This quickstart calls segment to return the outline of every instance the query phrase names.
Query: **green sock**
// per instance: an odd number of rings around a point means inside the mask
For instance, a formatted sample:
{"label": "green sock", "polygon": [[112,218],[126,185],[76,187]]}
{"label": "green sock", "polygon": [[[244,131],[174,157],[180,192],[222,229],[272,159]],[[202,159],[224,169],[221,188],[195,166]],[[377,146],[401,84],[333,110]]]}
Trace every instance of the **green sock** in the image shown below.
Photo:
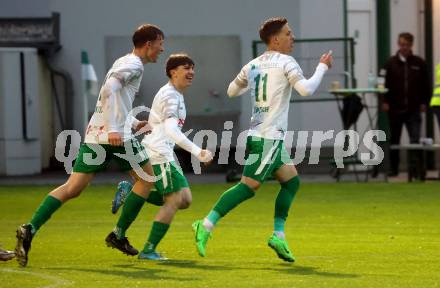
{"label": "green sock", "polygon": [[281,183],[281,188],[276,199],[275,206],[275,210],[274,231],[284,232],[284,223],[287,219],[289,210],[296,194],[299,188],[300,181],[298,175],[286,182]]}
{"label": "green sock", "polygon": [[131,224],[136,218],[143,205],[145,202],[144,198],[131,191],[128,195],[126,199],[120,216],[114,231],[119,239],[125,238],[125,233]]}
{"label": "green sock", "polygon": [[50,195],[47,195],[46,197],[34,213],[30,222],[29,223],[31,224],[32,228],[32,234],[34,235],[39,229],[51,216],[62,204],[62,202],[58,199]]}
{"label": "green sock", "polygon": [[156,206],[163,206],[164,202],[164,197],[156,190],[152,190],[149,195],[146,201],[147,202]]}
{"label": "green sock", "polygon": [[211,211],[217,212],[220,217],[218,218],[224,217],[225,215],[239,204],[244,201],[251,198],[255,195],[255,192],[249,187],[241,182],[236,185],[232,187],[222,194],[222,195],[217,202],[214,207]]}
{"label": "green sock", "polygon": [[[156,190],[151,190],[149,195],[145,202],[147,202],[156,206],[163,206],[164,202],[164,197]],[[127,186],[125,186],[128,191],[128,189],[131,190],[133,186],[133,185],[131,182],[125,181],[123,182],[127,183]]]}
{"label": "green sock", "polygon": [[155,250],[157,246],[167,232],[170,226],[169,224],[154,221],[147,241],[145,244],[143,251],[145,253],[149,253]]}

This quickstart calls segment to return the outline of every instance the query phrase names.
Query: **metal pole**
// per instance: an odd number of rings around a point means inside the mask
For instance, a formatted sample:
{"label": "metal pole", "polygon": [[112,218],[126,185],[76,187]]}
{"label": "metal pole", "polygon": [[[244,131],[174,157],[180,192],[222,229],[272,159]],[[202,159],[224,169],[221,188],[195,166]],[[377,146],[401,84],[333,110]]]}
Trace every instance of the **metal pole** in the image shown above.
{"label": "metal pole", "polygon": [[[425,50],[425,59],[427,63],[428,69],[428,74],[430,78],[431,82],[433,73],[433,15],[432,0],[424,0],[424,16]],[[433,115],[432,111],[428,108],[426,115],[426,133],[427,137],[434,138],[434,134]],[[428,152],[427,163],[426,163],[428,168],[431,169],[435,168],[435,156],[434,152]]]}
{"label": "metal pole", "polygon": [[[390,37],[391,32],[390,25],[390,0],[376,0],[376,16],[377,50],[377,62],[378,72],[383,67],[390,56]],[[378,128],[386,133],[388,141],[390,140],[390,135],[388,119],[386,112],[381,111],[381,107],[379,107],[378,116]],[[381,166],[381,170],[385,172],[385,175],[387,175],[389,166],[389,142],[381,144],[385,152],[385,158],[384,162]]]}

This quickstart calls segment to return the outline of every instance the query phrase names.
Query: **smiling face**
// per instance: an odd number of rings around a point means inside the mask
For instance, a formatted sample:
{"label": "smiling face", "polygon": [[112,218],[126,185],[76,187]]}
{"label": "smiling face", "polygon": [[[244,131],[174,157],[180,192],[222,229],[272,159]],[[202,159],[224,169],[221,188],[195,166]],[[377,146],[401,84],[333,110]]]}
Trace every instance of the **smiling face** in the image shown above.
{"label": "smiling face", "polygon": [[194,62],[187,54],[183,53],[175,54],[170,55],[167,61],[166,66],[166,73],[174,87],[182,93],[187,87],[191,86],[194,75]]}
{"label": "smiling face", "polygon": [[139,26],[133,34],[132,39],[134,47],[133,53],[142,59],[143,64],[150,63],[154,63],[158,60],[159,56],[164,50],[163,46],[164,38],[164,34],[160,29],[160,28],[152,24],[146,24]]}
{"label": "smiling face", "polygon": [[177,67],[171,70],[170,71],[171,77],[171,81],[176,88],[180,90],[184,90],[192,85],[192,83],[194,76],[195,72],[194,71],[194,65],[188,63],[186,64],[177,66]]}
{"label": "smiling face", "polygon": [[163,45],[164,41],[163,37],[159,36],[156,40],[152,41],[147,41],[143,47],[142,52],[143,56],[142,58],[151,63],[156,63],[158,59],[160,54],[164,51]]}

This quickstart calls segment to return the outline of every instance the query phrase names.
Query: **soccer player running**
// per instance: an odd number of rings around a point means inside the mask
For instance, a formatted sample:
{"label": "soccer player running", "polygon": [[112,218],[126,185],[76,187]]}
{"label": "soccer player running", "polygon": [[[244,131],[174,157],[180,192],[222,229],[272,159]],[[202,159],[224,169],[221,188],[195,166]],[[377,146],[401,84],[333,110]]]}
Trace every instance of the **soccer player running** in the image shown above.
{"label": "soccer player running", "polygon": [[309,79],[305,79],[301,69],[293,57],[287,55],[293,51],[294,36],[285,18],[272,18],[265,21],[260,28],[260,38],[267,46],[267,51],[244,66],[238,75],[230,84],[227,92],[230,97],[239,96],[250,88],[253,106],[252,115],[246,146],[248,153],[241,181],[223,194],[209,213],[203,220],[198,220],[193,223],[196,245],[199,255],[204,257],[207,242],[216,223],[241,202],[253,197],[260,186],[272,174],[279,182],[281,187],[275,202],[274,234],[268,239],[268,244],[277,254],[279,258],[292,263],[295,259],[289,248],[285,238],[284,227],[290,206],[299,187],[300,181],[295,167],[292,163],[283,143],[287,127],[289,103],[293,86],[302,96],[312,95],[319,85],[325,73],[331,65],[333,60],[330,52],[322,56],[313,76]]}
{"label": "soccer player running", "polygon": [[[138,121],[133,117],[127,118],[140,85],[144,69],[143,64],[156,62],[163,49],[164,34],[156,25],[146,24],[139,27],[132,36],[134,47],[131,53],[116,60],[108,72],[101,88],[94,113],[88,125],[84,142],[81,146],[73,168],[73,172],[64,184],[50,192],[33,215],[29,223],[21,225],[17,230],[16,259],[22,267],[26,266],[32,239],[43,224],[47,222],[52,215],[56,211],[67,201],[80,195],[94,177],[95,173],[104,170],[111,160],[116,160],[121,170],[128,171],[136,180],[132,192],[139,197],[137,209],[124,212],[117,226],[122,230],[134,220],[154,183],[145,180],[138,176],[130,162],[117,156],[118,153],[127,155],[126,147],[131,148],[134,154],[130,156],[142,169],[146,173],[152,175],[153,171],[145,150],[133,136],[131,131],[124,131],[125,122],[132,123],[133,130],[146,129],[147,121]],[[114,235],[107,241],[113,246],[130,254],[137,252],[123,235]],[[102,163],[97,163],[99,158],[103,159]]]}
{"label": "soccer player running", "polygon": [[[156,247],[167,232],[178,209],[185,209],[189,207],[192,201],[192,197],[187,180],[179,166],[175,164],[173,151],[175,144],[194,155],[202,162],[210,162],[213,157],[209,150],[203,150],[187,138],[181,131],[186,118],[186,110],[183,93],[191,86],[194,75],[194,62],[187,54],[171,54],[166,63],[166,73],[170,80],[155,95],[149,117],[149,124],[152,128],[151,134],[145,136],[142,142],[146,149],[153,167],[154,174],[157,178],[155,185],[157,190],[151,193],[158,193],[164,202],[155,205],[162,205],[155,218],[147,242],[137,258],[147,260],[166,260],[163,256],[156,251]],[[112,204],[118,203],[115,208],[116,212],[125,197],[120,195],[126,189],[120,189],[121,182]],[[137,196],[133,193],[129,193],[123,207],[123,212],[132,208],[131,199]],[[128,182],[124,184],[130,186]]]}

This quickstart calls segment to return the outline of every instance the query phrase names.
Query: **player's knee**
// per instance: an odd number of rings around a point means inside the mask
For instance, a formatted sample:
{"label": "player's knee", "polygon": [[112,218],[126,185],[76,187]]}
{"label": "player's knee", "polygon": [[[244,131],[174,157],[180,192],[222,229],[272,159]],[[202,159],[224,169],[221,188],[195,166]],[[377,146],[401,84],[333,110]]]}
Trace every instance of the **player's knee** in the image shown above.
{"label": "player's knee", "polygon": [[259,187],[260,189],[261,184],[260,182],[256,180],[249,177],[243,176],[242,175],[240,182],[244,184],[254,191],[254,192],[258,190]]}
{"label": "player's knee", "polygon": [[246,177],[244,180],[243,178],[241,182],[247,186],[252,190],[255,192],[256,191],[260,188],[261,184],[261,183],[257,181]]}
{"label": "player's knee", "polygon": [[180,200],[179,209],[187,209],[192,203],[192,196],[191,192],[189,188],[184,188],[179,192],[180,196]]}
{"label": "player's knee", "polygon": [[182,202],[181,197],[177,197],[173,195],[174,196],[170,196],[165,199],[165,203],[164,206],[166,206],[169,212],[170,210],[174,211],[173,213],[178,210],[181,209]]}
{"label": "player's knee", "polygon": [[191,204],[192,203],[185,200],[182,200],[179,206],[179,209],[182,210],[189,208]]}
{"label": "player's knee", "polygon": [[255,184],[251,186],[248,185],[254,192],[258,190],[260,188],[261,184],[259,183],[257,184]]}
{"label": "player's knee", "polygon": [[185,209],[189,208],[192,203],[192,199],[187,197],[182,197],[180,204],[179,209]]}

